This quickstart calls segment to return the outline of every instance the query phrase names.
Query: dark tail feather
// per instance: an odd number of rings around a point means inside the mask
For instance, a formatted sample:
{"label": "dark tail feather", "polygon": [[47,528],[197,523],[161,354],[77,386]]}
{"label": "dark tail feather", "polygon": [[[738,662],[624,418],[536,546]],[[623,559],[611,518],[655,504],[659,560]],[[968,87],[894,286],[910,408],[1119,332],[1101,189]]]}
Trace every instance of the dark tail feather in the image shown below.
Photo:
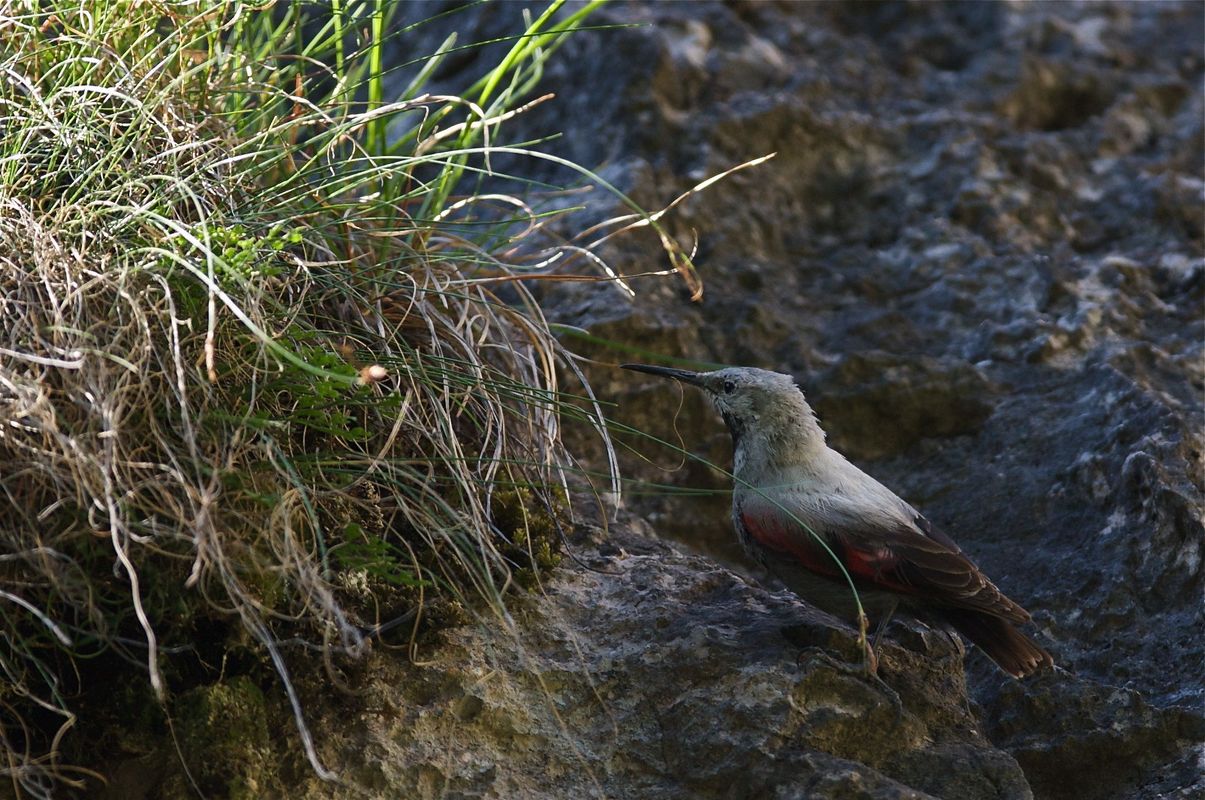
{"label": "dark tail feather", "polygon": [[947,610],[943,616],[957,630],[980,649],[1002,669],[1014,677],[1021,678],[1029,675],[1043,667],[1053,667],[1053,660],[1050,654],[1031,640],[1006,620],[985,613],[963,610]]}

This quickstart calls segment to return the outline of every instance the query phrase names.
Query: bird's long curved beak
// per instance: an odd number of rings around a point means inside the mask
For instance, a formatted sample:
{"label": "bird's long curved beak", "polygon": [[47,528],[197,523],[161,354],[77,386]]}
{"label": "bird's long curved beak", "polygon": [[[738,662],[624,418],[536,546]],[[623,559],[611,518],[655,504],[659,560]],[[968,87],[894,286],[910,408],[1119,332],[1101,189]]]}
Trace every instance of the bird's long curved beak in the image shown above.
{"label": "bird's long curved beak", "polygon": [[701,385],[701,373],[672,368],[639,364],[621,364],[621,368],[675,379],[693,385]]}

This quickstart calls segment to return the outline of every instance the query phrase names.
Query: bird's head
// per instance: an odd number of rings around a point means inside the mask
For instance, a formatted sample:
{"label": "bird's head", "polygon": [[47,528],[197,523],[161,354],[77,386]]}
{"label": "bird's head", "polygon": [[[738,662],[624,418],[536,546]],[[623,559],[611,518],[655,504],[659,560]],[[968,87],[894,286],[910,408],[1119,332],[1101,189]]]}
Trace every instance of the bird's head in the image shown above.
{"label": "bird's head", "polygon": [[675,379],[700,388],[707,394],[724,419],[738,444],[747,434],[755,431],[771,438],[800,435],[801,427],[818,435],[819,442],[823,442],[824,436],[815,422],[814,414],[806,402],[803,394],[790,375],[749,367],[731,367],[709,372],[696,372],[672,368],[635,364],[623,364],[622,368]]}

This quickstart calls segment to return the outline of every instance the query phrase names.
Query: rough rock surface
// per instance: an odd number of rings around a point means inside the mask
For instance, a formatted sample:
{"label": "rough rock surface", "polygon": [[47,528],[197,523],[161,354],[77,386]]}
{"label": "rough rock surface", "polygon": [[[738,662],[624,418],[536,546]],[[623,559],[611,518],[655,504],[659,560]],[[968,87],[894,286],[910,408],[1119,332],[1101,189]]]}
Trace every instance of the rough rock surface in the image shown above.
{"label": "rough rock surface", "polygon": [[[543,595],[518,603],[511,632],[495,620],[454,630],[415,667],[389,653],[374,655],[365,672],[367,691],[315,720],[325,761],[339,765],[346,778],[382,797],[897,798],[1024,798],[1032,796],[1016,760],[984,739],[967,705],[960,647],[943,634],[911,629],[907,645],[883,647],[882,685],[866,681],[858,666],[856,636],[784,591],[769,593],[703,557],[679,552],[647,536],[615,532],[580,550],[590,570],[562,570]],[[304,797],[362,796],[312,779]]]}
{"label": "rough rock surface", "polygon": [[[699,233],[704,301],[691,304],[680,285],[659,278],[637,281],[638,298],[567,283],[544,296],[553,316],[636,351],[793,371],[820,410],[837,446],[948,529],[1003,588],[1035,613],[1034,631],[1066,671],[1021,684],[1006,681],[976,654],[967,658],[973,713],[959,711],[961,674],[948,653],[891,649],[905,709],[902,740],[880,739],[892,713],[877,690],[792,652],[776,632],[784,617],[808,614],[788,597],[747,587],[708,561],[657,550],[607,560],[622,576],[562,571],[548,606],[533,607],[525,660],[467,630],[436,657],[465,671],[406,674],[433,699],[417,708],[377,686],[395,724],[364,740],[348,739],[347,763],[373,762],[379,786],[410,786],[418,796],[532,795],[704,796],[953,797],[1023,796],[1027,790],[1010,758],[970,731],[977,728],[1019,763],[1036,797],[1195,797],[1205,794],[1200,762],[1203,721],[1202,517],[1205,159],[1201,4],[843,3],[613,3],[600,20],[640,25],[584,34],[562,49],[543,86],[559,98],[512,122],[512,139],[563,131],[553,151],[587,165],[652,209],[709,175],[771,151],[778,157],[686,201],[666,222],[683,242]],[[700,399],[675,388],[598,364],[590,371],[599,395],[620,403],[620,420],[725,464],[728,436]],[[728,530],[725,495],[708,498],[632,496],[656,529],[743,569]],[[653,465],[632,458],[628,474],[662,484],[723,489],[723,474],[669,452],[634,439]],[[488,4],[423,28],[435,43],[453,26],[469,41],[514,32],[507,4]],[[632,238],[615,242],[608,261],[628,274],[662,266],[654,241]],[[490,59],[469,51],[444,66],[449,82]],[[544,614],[569,620],[576,644],[538,623]],[[594,347],[601,363],[633,359],[632,351]],[[922,634],[897,625],[894,637],[908,643]],[[544,687],[521,683],[525,664]],[[570,736],[555,736],[554,707]]]}
{"label": "rough rock surface", "polygon": [[[1205,794],[1201,765],[1205,638],[1202,604],[1203,476],[1205,142],[1202,82],[1204,8],[1199,4],[1022,4],[844,3],[619,4],[607,10],[615,21],[646,23],[577,42],[559,59],[557,120],[567,156],[603,165],[601,173],[651,207],[666,202],[706,175],[772,151],[778,157],[687,201],[669,223],[680,239],[698,231],[705,299],[692,305],[681,288],[647,282],[634,302],[565,285],[547,299],[564,320],[627,346],[706,362],[757,365],[794,373],[820,410],[834,444],[949,530],[1006,590],[1034,612],[1036,631],[1068,673],[1019,685],[1003,682],[977,654],[968,658],[970,680],[988,736],[1017,757],[1038,797],[1183,797]],[[620,419],[723,464],[728,462],[727,432],[701,400],[672,385],[599,366],[591,373],[601,395],[620,402]],[[742,567],[728,528],[725,496],[632,500],[661,530]],[[725,489],[724,476],[694,462],[671,474],[681,457],[637,441],[657,466],[630,463],[628,473],[661,484]],[[655,246],[617,245],[612,262],[630,273],[654,266]],[[600,362],[632,360],[632,353],[596,348]]]}

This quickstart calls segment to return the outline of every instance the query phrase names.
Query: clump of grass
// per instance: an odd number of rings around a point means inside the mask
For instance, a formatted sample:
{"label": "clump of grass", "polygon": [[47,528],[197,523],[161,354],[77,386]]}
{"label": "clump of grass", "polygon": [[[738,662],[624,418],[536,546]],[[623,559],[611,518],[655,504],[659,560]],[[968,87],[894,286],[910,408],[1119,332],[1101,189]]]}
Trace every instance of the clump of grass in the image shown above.
{"label": "clump of grass", "polygon": [[[1,770],[21,794],[45,797],[88,776],[62,757],[92,661],[140,670],[163,706],[197,678],[178,666],[201,646],[189,638],[201,617],[237,627],[280,677],[311,765],[326,778],[289,673],[289,642],[354,656],[392,614],[412,619],[418,598],[436,591],[498,611],[517,570],[527,576],[555,562],[553,530],[567,509],[566,472],[572,461],[559,440],[563,415],[601,420],[584,381],[567,395],[557,370],[580,376],[523,285],[559,259],[600,266],[587,246],[558,246],[543,235],[547,220],[518,197],[483,191],[492,153],[527,154],[496,143],[501,123],[520,110],[546,59],[597,3],[558,16],[560,1],[532,20],[502,61],[459,97],[424,95],[424,82],[455,41],[423,61],[403,95],[385,103],[382,65],[390,2],[343,2],[312,18],[304,5],[86,3],[64,1],[10,6],[0,19],[0,508]],[[675,267],[688,271],[689,259],[675,251]]]}

